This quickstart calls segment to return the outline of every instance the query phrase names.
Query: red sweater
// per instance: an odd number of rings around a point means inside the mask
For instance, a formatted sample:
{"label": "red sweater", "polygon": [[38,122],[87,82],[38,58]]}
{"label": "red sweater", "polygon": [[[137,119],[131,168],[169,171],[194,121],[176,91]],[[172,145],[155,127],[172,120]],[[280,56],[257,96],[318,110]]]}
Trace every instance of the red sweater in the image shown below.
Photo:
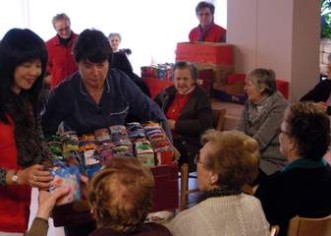
{"label": "red sweater", "polygon": [[46,43],[48,54],[48,63],[47,70],[52,76],[51,84],[51,88],[53,88],[57,85],[68,76],[77,71],[77,65],[74,58],[73,51],[73,47],[74,43],[78,36],[72,32],[73,35],[70,41],[66,47],[60,43],[60,41],[57,35],[48,41]]}
{"label": "red sweater", "polygon": [[207,27],[207,28],[203,30],[200,26],[200,25],[192,29],[190,33],[189,34],[189,38],[190,42],[200,41],[203,42],[225,42],[226,40],[226,30],[220,26],[217,25],[213,23],[212,24]]}
{"label": "red sweater", "polygon": [[[15,186],[6,186],[4,187],[0,186],[0,232],[25,232],[28,226],[30,200],[31,194],[31,188],[26,185],[21,185]],[[17,163],[17,150],[14,135],[14,128],[15,128],[13,124],[5,124],[0,121],[0,167],[8,169],[18,169],[19,167]]]}

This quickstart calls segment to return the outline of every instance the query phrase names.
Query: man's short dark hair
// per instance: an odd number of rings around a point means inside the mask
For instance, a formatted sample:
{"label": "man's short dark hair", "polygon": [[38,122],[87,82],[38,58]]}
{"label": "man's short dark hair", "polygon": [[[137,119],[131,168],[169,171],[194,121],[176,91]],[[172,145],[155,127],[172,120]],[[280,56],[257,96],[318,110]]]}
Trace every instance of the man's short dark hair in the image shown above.
{"label": "man's short dark hair", "polygon": [[112,51],[111,47],[107,38],[101,31],[93,29],[85,29],[79,36],[74,47],[74,53],[75,59],[77,63],[83,60],[88,60],[93,63],[99,63],[103,62],[107,60],[110,61],[112,56]]}

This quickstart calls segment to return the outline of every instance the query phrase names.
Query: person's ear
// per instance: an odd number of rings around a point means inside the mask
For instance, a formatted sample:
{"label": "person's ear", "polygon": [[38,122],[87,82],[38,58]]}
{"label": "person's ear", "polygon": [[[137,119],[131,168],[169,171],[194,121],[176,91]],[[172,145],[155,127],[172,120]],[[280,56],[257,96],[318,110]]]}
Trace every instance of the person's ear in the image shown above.
{"label": "person's ear", "polygon": [[216,173],[212,173],[212,171],[209,177],[209,182],[213,185],[217,183],[218,181],[218,175]]}

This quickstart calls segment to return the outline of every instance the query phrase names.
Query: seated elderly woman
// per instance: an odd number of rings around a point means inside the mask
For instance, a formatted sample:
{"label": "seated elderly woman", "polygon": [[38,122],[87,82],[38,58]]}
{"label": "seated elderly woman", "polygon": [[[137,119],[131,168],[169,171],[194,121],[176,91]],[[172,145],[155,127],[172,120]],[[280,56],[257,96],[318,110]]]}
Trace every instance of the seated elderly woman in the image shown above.
{"label": "seated elderly woman", "polygon": [[245,106],[240,119],[237,125],[236,129],[244,132],[248,135],[252,137],[258,142],[261,155],[259,174],[253,185],[258,184],[262,181],[269,175],[277,171],[286,165],[287,162],[285,157],[280,153],[279,148],[278,134],[277,129],[281,123],[284,112],[288,104],[284,97],[276,90],[276,82],[274,70],[259,68],[250,72],[247,77],[244,89],[248,96],[248,100]]}
{"label": "seated elderly woman", "polygon": [[290,105],[285,112],[284,119],[279,129],[280,135],[280,151],[288,158],[289,163],[285,168],[271,176],[263,183],[259,186],[256,192],[256,196],[260,199],[267,218],[271,225],[280,225],[279,236],[287,235],[288,223],[291,218],[297,215],[304,217],[323,217],[331,214],[331,167],[324,161],[323,156],[327,152],[330,141],[330,123],[329,118],[322,107],[311,102],[308,103],[298,103]]}
{"label": "seated elderly woman", "polygon": [[[144,167],[138,159],[123,157],[114,157],[109,162],[105,168],[97,173],[92,179],[88,187],[88,198],[92,213],[96,219],[97,229],[92,232],[89,236],[101,236],[105,235],[110,236],[114,235],[119,236],[131,235],[144,236],[152,236],[156,235],[163,236],[171,236],[171,234],[165,226],[154,223],[144,223],[147,215],[151,209],[152,205],[152,191],[154,187],[154,181],[152,173],[148,167]],[[48,219],[54,206],[59,199],[69,193],[69,188],[57,188],[53,193],[49,193],[41,189],[39,196],[39,204],[37,216],[34,220],[31,228],[28,233],[28,236],[46,236],[48,228]],[[82,176],[81,181],[87,183],[87,178]]]}
{"label": "seated elderly woman", "polygon": [[208,129],[213,127],[212,113],[210,100],[204,90],[197,84],[198,74],[197,68],[193,64],[186,62],[177,62],[174,66],[173,73],[174,85],[168,88],[156,96],[155,100],[163,109],[167,119],[168,123],[173,135],[174,146],[177,148],[181,155],[179,160],[179,164],[188,163],[190,171],[195,170],[194,158],[201,148],[200,139],[201,134]]}
{"label": "seated elderly woman", "polygon": [[89,185],[88,198],[92,213],[96,217],[97,229],[90,236],[113,235],[129,235],[152,236],[156,235],[167,236],[172,235],[165,226],[154,223],[144,223],[146,217],[152,206],[152,190],[154,186],[154,181],[153,176],[149,168],[143,166],[138,159],[128,158],[113,158],[107,167],[96,174]]}
{"label": "seated elderly woman", "polygon": [[260,202],[253,196],[242,193],[241,190],[242,186],[255,178],[258,172],[259,152],[257,142],[252,138],[239,131],[226,131],[222,132],[211,130],[205,133],[202,137],[202,141],[204,145],[197,157],[197,168],[198,186],[201,191],[205,193],[205,199],[197,205],[189,209],[182,212],[173,219],[168,226],[173,235],[190,236],[197,236],[206,235],[210,236],[227,235],[243,235],[256,236],[269,235],[269,225],[265,218]]}

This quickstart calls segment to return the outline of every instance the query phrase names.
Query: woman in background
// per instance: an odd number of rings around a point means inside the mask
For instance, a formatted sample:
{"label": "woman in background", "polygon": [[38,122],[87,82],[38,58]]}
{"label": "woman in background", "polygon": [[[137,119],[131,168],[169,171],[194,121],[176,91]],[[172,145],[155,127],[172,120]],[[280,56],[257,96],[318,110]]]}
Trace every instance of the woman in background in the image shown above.
{"label": "woman in background", "polygon": [[237,125],[236,129],[244,132],[248,135],[252,137],[258,142],[261,155],[259,173],[258,177],[253,185],[258,184],[262,181],[269,175],[279,170],[286,165],[287,161],[285,157],[279,152],[278,128],[281,122],[285,110],[288,104],[284,97],[277,91],[275,75],[274,71],[270,69],[258,68],[250,72],[247,76],[244,89],[248,96],[248,100],[244,107],[241,117]]}
{"label": "woman in background", "polygon": [[253,196],[242,193],[241,189],[243,185],[252,181],[258,173],[259,151],[257,142],[252,138],[239,131],[225,131],[221,132],[213,130],[209,130],[202,137],[203,146],[196,160],[197,168],[198,187],[204,194],[204,200],[195,206],[178,214],[170,223],[168,227],[174,236],[197,236],[206,235],[210,236],[229,235],[256,236],[269,236],[269,225],[266,220],[259,200]]}
{"label": "woman in background", "polygon": [[119,45],[120,45],[122,39],[120,34],[118,33],[110,33],[108,37],[109,42],[113,51],[111,63],[111,68],[119,69],[126,73],[132,80],[146,95],[150,97],[150,92],[147,86],[143,80],[137,75],[133,72],[133,69],[128,57],[132,52],[130,49],[119,49]]}
{"label": "woman in background", "polygon": [[49,171],[45,171],[42,162],[48,159],[47,152],[43,140],[40,124],[39,113],[40,109],[39,104],[39,97],[43,84],[47,61],[47,52],[43,40],[33,32],[27,29],[10,29],[3,38],[0,44],[0,203],[0,235],[7,233],[18,233],[14,235],[23,235],[27,229],[28,223],[30,201],[31,191],[31,187],[42,188],[46,188],[50,187],[52,178]]}
{"label": "woman in background", "polygon": [[163,109],[167,119],[168,123],[173,135],[174,146],[177,148],[181,155],[179,161],[179,166],[183,163],[189,163],[189,170],[192,171],[196,169],[194,162],[194,158],[201,148],[200,139],[201,134],[208,129],[213,128],[213,124],[211,107],[211,103],[205,91],[197,84],[198,74],[197,68],[193,64],[186,62],[178,62],[174,65],[173,72],[174,85],[168,88],[156,96],[155,100]]}
{"label": "woman in background", "polygon": [[214,18],[215,6],[211,3],[210,2],[202,1],[203,2],[199,2],[195,9],[196,15],[199,21],[199,25],[191,30],[189,34],[189,38],[190,42],[196,42],[194,41],[205,42],[225,42],[226,40],[226,30],[222,27],[214,23]]}

